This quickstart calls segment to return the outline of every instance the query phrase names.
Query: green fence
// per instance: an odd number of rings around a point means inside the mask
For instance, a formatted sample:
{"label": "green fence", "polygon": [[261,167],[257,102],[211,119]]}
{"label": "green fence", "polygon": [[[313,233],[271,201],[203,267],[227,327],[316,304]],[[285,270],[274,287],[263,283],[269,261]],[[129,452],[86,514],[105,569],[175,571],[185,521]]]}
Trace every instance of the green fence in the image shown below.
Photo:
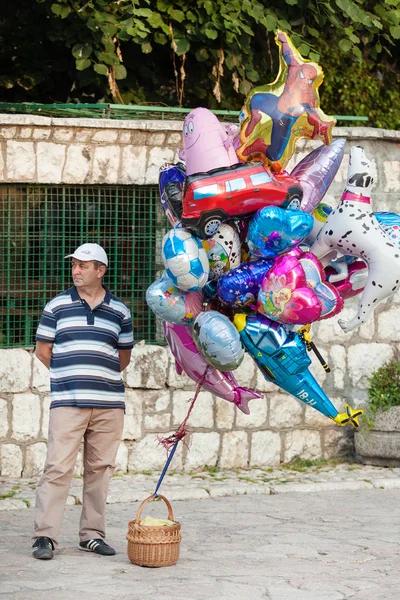
{"label": "green fence", "polygon": [[132,309],[135,339],[157,344],[163,339],[156,321],[145,302],[145,290],[162,269],[160,256],[161,240],[168,226],[159,202],[157,186],[88,186],[0,185],[0,348],[33,346],[35,332],[42,309],[48,300],[71,285],[70,264],[64,257],[82,243],[88,241],[97,242],[104,247],[109,257],[110,266],[105,279],[106,285]]}

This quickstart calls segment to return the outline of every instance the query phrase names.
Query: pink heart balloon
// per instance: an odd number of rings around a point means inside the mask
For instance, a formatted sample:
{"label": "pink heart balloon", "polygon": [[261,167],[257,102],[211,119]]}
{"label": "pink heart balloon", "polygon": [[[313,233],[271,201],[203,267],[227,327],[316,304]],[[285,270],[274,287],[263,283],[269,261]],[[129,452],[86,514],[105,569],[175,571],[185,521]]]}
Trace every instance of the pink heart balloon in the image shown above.
{"label": "pink heart balloon", "polygon": [[292,253],[279,258],[274,265],[263,278],[258,296],[257,309],[273,320],[288,324],[307,324],[317,320],[330,317],[339,312],[343,306],[343,301],[334,286],[326,282],[323,267],[316,257],[310,253],[302,253],[296,252],[297,257]]}

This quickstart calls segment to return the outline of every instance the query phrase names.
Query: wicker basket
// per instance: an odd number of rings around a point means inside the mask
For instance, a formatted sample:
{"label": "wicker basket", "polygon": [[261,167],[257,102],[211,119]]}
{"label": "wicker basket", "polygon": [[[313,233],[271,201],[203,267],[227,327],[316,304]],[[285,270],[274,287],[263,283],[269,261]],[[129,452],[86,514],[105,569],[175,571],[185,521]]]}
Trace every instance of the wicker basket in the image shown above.
{"label": "wicker basket", "polygon": [[145,526],[140,524],[141,513],[145,505],[155,499],[155,494],[144,500],[139,507],[135,520],[129,522],[129,529],[126,537],[128,541],[128,555],[129,559],[132,563],[140,566],[157,567],[170,566],[176,564],[179,557],[181,536],[180,531],[181,526],[179,522],[174,521],[172,507],[167,498],[161,495],[157,496],[164,501],[168,509],[168,519],[175,522],[175,525],[167,526]]}

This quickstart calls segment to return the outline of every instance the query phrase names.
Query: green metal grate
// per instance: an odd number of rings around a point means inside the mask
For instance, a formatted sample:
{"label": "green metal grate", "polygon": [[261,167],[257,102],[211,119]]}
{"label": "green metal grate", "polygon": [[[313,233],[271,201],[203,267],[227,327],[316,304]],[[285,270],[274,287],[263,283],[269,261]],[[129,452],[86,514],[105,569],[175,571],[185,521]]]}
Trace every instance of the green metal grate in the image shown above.
{"label": "green metal grate", "polygon": [[109,257],[110,266],[105,278],[106,285],[131,308],[135,339],[153,343],[161,343],[163,339],[159,325],[145,302],[145,290],[162,270],[161,257],[161,240],[168,226],[159,201],[158,188],[154,186],[88,186],[0,185],[0,344],[2,348],[32,346],[39,317],[48,300],[71,285],[70,264],[64,257],[85,241],[97,242],[104,247]]}
{"label": "green metal grate", "polygon": [[[187,108],[160,106],[125,105],[100,103],[96,104],[49,104],[27,103],[13,104],[15,103],[0,103],[0,113],[19,114],[34,114],[40,116],[68,118],[96,118],[124,120],[124,119],[135,120],[147,120],[151,119],[160,120],[184,120],[185,116],[193,109]],[[212,112],[217,115],[220,121],[233,122],[237,122],[240,111],[214,110]],[[362,116],[340,115],[334,115],[337,121],[353,122],[355,124],[368,121],[368,117]]]}

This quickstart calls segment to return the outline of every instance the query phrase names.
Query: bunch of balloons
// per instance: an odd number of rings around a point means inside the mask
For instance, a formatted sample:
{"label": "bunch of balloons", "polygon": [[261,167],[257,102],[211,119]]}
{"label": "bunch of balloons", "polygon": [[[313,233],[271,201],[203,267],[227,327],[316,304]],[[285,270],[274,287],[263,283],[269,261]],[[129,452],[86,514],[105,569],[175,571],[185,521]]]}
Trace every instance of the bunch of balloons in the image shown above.
{"label": "bunch of balloons", "polygon": [[[322,70],[316,63],[303,59],[286,34],[279,31],[275,37],[280,50],[280,71],[274,83],[251,90],[242,111],[239,126],[225,126],[206,108],[195,108],[184,120],[182,161],[175,165],[163,165],[160,170],[160,192],[162,205],[173,228],[164,237],[161,253],[166,271],[147,290],[147,304],[164,322],[164,331],[179,373],[183,371],[206,390],[233,403],[245,413],[249,413],[248,401],[261,396],[255,391],[241,387],[232,373],[241,363],[246,352],[252,357],[265,378],[342,426],[350,422],[356,428],[362,411],[346,406],[345,413],[339,413],[310,372],[309,350],[314,349],[324,368],[328,370],[310,337],[310,324],[339,314],[346,299],[363,292],[358,314],[349,323],[339,322],[346,332],[366,321],[379,302],[397,290],[400,281],[399,216],[387,213],[371,213],[370,190],[373,182],[368,161],[360,147],[353,148],[350,155],[349,176],[341,201],[334,209],[321,202],[339,167],[344,153],[345,140],[330,141],[335,120],[324,115],[319,106],[318,88],[323,78]],[[321,139],[324,143],[305,157],[289,174],[285,168],[294,151],[297,140],[304,138]]]}

